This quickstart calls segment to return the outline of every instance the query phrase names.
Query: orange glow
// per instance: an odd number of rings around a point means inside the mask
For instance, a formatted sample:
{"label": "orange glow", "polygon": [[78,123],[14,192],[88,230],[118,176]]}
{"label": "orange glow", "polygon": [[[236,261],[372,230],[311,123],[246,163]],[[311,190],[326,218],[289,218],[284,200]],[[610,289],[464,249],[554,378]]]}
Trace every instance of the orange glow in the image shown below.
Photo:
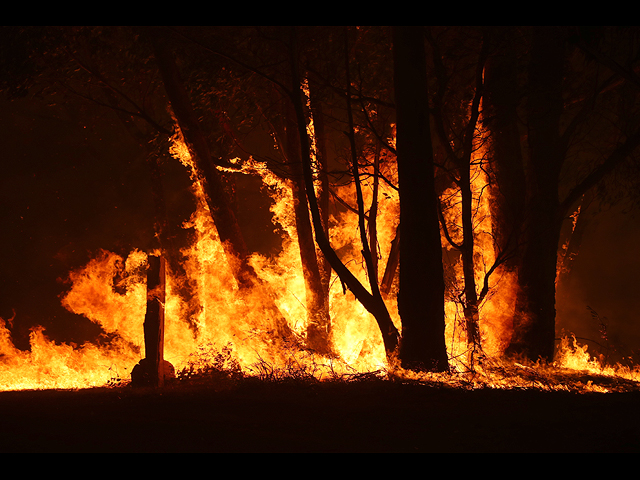
{"label": "orange glow", "polygon": [[[447,341],[453,374],[416,374],[388,364],[376,322],[334,276],[331,281],[330,309],[336,358],[326,358],[275,339],[261,307],[265,300],[258,291],[239,293],[198,184],[194,181],[193,193],[199,203],[186,226],[195,229],[197,239],[184,251],[186,275],[196,281],[197,289],[190,301],[201,307],[191,324],[184,318],[187,307],[172,290],[178,280],[168,271],[167,284],[164,357],[180,372],[222,350],[229,351],[245,375],[259,375],[264,364],[283,372],[295,367],[323,379],[345,374],[380,372],[402,377],[447,383],[468,388],[488,387],[503,388],[523,387],[522,374],[529,366],[510,367],[518,372],[508,376],[506,367],[495,370],[489,366],[500,365],[499,355],[504,337],[509,334],[506,325],[513,302],[509,276],[498,271],[491,278],[491,292],[481,305],[480,318],[485,354],[496,359],[468,373],[464,361],[465,343],[459,322],[459,305],[451,300],[446,303]],[[107,385],[113,382],[129,380],[132,369],[144,355],[143,326],[146,302],[145,252],[134,250],[125,258],[104,250],[82,268],[70,273],[71,286],[62,300],[63,307],[99,325],[114,338],[108,346],[57,344],[49,340],[41,327],[31,331],[31,351],[21,351],[13,345],[6,320],[0,319],[0,390],[38,389],[73,389]],[[242,164],[242,173],[262,178],[264,191],[272,200],[273,219],[286,234],[281,252],[275,259],[255,253],[250,262],[276,295],[275,302],[294,333],[302,339],[306,328],[305,293],[292,210],[291,188],[260,163],[250,160]],[[331,244],[364,285],[368,284],[361,253],[356,214],[345,207],[332,212]],[[487,270],[494,260],[486,181],[483,172],[478,167],[473,174],[477,251],[477,283],[481,286]],[[386,261],[397,226],[399,208],[397,192],[381,181],[378,212],[379,257],[382,266]],[[556,367],[636,378],[636,372],[605,368],[582,347],[566,341],[559,352]],[[446,191],[452,207],[444,213],[449,226],[459,225],[456,191]],[[189,167],[190,159],[180,137],[173,138],[172,154]],[[353,206],[356,192],[350,185],[336,189],[336,194]],[[386,177],[394,182],[394,159],[390,157],[381,163]],[[388,308],[399,331],[401,326],[392,292],[388,299]],[[371,189],[364,185],[365,205],[371,205]],[[461,266],[456,264],[456,281],[461,282]],[[540,383],[524,381],[524,386],[540,388]],[[582,386],[584,390],[601,391],[600,387]],[[115,277],[123,279],[114,289]],[[451,235],[459,235],[454,226]]]}

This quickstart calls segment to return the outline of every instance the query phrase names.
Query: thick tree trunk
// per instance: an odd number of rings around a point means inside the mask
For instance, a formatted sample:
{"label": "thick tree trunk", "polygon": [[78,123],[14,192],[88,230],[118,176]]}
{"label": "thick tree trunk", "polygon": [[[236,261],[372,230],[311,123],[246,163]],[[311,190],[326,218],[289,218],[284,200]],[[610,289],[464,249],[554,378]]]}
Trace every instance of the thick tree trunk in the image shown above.
{"label": "thick tree trunk", "polygon": [[441,244],[434,180],[434,168],[428,109],[426,63],[422,30],[418,27],[394,27],[393,32],[393,43],[395,92],[397,113],[397,154],[400,200],[400,263],[398,304],[402,325],[402,337],[400,351],[400,359],[403,365],[409,368],[443,371],[448,371],[448,360],[444,336],[445,325],[444,306],[444,281]]}
{"label": "thick tree trunk", "polygon": [[152,380],[156,386],[164,386],[164,373],[163,369],[164,355],[164,332],[166,283],[165,280],[165,260],[161,257],[153,256],[149,256],[148,262],[147,285],[147,309],[144,322],[145,356],[149,363]]}
{"label": "thick tree trunk", "polygon": [[563,39],[556,28],[552,27],[534,28],[533,32],[529,78],[530,93],[528,106],[530,169],[528,173],[528,198],[524,228],[523,254],[518,278],[519,288],[514,319],[514,336],[506,353],[522,355],[531,360],[553,361],[555,347],[555,288],[558,248],[562,219],[560,215],[558,187],[560,170],[563,164],[564,152],[561,145],[559,124],[563,106],[562,92],[564,49]]}
{"label": "thick tree trunk", "polygon": [[538,213],[529,224],[530,229],[525,238],[525,246],[518,278],[519,289],[515,308],[513,337],[506,354],[515,354],[534,361],[540,359],[552,362],[555,348],[555,322],[556,312],[555,305],[556,291],[555,286],[558,246],[560,230],[555,217],[550,211]]}
{"label": "thick tree trunk", "polygon": [[164,336],[166,283],[165,278],[165,260],[162,256],[149,255],[148,259],[147,282],[147,301],[144,325],[145,358],[138,363],[132,371],[132,386],[140,386],[163,387],[166,381],[172,379],[175,375],[175,369],[168,361],[164,360]]}

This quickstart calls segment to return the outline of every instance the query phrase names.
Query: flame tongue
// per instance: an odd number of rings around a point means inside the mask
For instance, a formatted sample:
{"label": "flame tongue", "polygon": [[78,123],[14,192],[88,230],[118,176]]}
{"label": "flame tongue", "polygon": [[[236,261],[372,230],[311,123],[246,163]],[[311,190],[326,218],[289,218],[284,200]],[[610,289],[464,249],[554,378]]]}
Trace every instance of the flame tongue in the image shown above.
{"label": "flame tongue", "polygon": [[[185,226],[195,232],[194,242],[181,252],[184,259],[184,278],[168,269],[166,278],[164,357],[180,372],[203,368],[232,366],[247,375],[306,374],[321,378],[384,371],[389,368],[376,322],[334,277],[330,283],[329,299],[334,357],[325,358],[303,347],[308,318],[305,303],[305,288],[297,242],[290,188],[259,163],[250,160],[237,170],[260,177],[272,201],[271,212],[279,231],[285,232],[280,253],[274,258],[255,253],[249,260],[262,281],[269,286],[269,299],[265,298],[265,289],[239,289],[197,183],[193,187],[198,206]],[[147,253],[133,249],[126,258],[103,250],[86,265],[70,274],[72,286],[61,301],[65,308],[94,322],[114,338],[108,346],[57,344],[49,340],[41,328],[32,330],[30,351],[21,351],[13,345],[7,323],[0,318],[0,388],[6,390],[52,388],[81,388],[105,385],[120,379],[129,380],[132,368],[145,356],[144,324],[147,295],[145,269]],[[409,378],[468,386],[520,387],[525,366],[511,376],[504,365],[494,369],[478,367],[469,378],[465,377],[465,342],[461,341],[458,304],[453,300],[447,302],[447,343],[454,372],[453,376],[420,375],[394,370],[394,374]],[[511,300],[510,278],[506,272],[494,277],[501,287],[481,305],[480,324],[486,354],[499,352]],[[331,243],[364,285],[368,283],[360,252],[356,214],[344,207],[332,213]],[[487,182],[479,170],[474,176],[475,205],[478,246],[477,281],[481,282],[493,256],[487,195],[480,195]],[[379,259],[387,259],[396,231],[399,206],[397,192],[382,182],[379,186],[378,223]],[[558,366],[622,375],[635,380],[636,372],[606,371],[582,349],[566,342],[559,358]],[[274,302],[294,336],[284,340],[279,335],[266,305]],[[355,191],[350,185],[335,190],[342,202],[354,205]],[[452,208],[445,212],[448,225],[459,225],[455,205],[457,192],[450,193]],[[194,286],[190,298],[176,294],[184,281]],[[395,308],[390,308],[396,327],[402,328]],[[365,188],[365,202],[370,206],[372,189]],[[460,264],[454,263],[455,278],[460,279]],[[384,175],[393,181],[393,168]],[[176,147],[174,155],[187,154]],[[379,268],[381,280],[385,268]],[[393,303],[393,289],[388,302]]]}

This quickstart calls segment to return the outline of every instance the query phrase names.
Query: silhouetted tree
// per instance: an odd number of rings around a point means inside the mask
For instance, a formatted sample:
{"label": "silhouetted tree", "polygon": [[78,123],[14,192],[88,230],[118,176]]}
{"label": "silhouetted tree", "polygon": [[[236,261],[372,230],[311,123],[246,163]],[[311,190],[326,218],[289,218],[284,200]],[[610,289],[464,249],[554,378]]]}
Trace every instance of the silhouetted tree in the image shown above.
{"label": "silhouetted tree", "polygon": [[403,365],[412,368],[442,371],[448,371],[448,361],[444,337],[445,322],[444,311],[444,284],[442,254],[434,179],[434,159],[432,150],[423,30],[419,27],[393,27],[394,76],[397,125],[397,136],[396,141],[400,199],[400,248],[398,308],[402,322],[402,337],[400,351],[400,358]]}
{"label": "silhouetted tree", "polygon": [[[482,146],[482,140],[478,134],[481,111],[481,103],[484,93],[484,84],[483,73],[489,49],[489,42],[481,32],[477,32],[477,38],[473,37],[474,48],[470,50],[474,60],[469,69],[472,73],[465,83],[458,81],[452,85],[454,74],[450,71],[460,68],[457,64],[448,68],[445,63],[444,50],[450,46],[442,46],[430,33],[428,37],[432,53],[437,88],[433,95],[433,111],[435,128],[445,155],[444,164],[452,183],[460,193],[461,241],[454,241],[448,231],[448,226],[441,215],[442,227],[446,238],[453,248],[460,253],[463,273],[463,296],[462,300],[468,344],[474,349],[480,346],[479,313],[480,303],[487,290],[480,295],[477,289],[475,274],[477,259],[474,194],[472,180],[474,165],[482,165],[484,158],[476,158],[475,152]],[[462,42],[458,35],[454,35],[454,42]],[[453,98],[446,98],[451,90]]]}
{"label": "silhouetted tree", "polygon": [[[526,162],[526,201],[523,220],[521,259],[518,270],[518,293],[515,307],[513,339],[506,353],[524,356],[532,360],[542,359],[552,361],[555,348],[555,302],[559,241],[563,222],[583,195],[604,179],[632,154],[640,144],[640,131],[632,117],[626,117],[629,111],[636,111],[637,90],[626,100],[623,115],[610,109],[608,96],[620,93],[610,89],[614,80],[632,80],[614,69],[604,75],[603,79],[580,74],[586,86],[577,82],[572,85],[572,98],[567,95],[566,83],[572,79],[567,55],[576,52],[568,41],[567,30],[559,27],[534,27],[531,32],[525,107],[527,127]],[[577,180],[568,186],[562,182],[561,173],[571,171]],[[601,154],[592,159],[593,147],[587,150],[584,142],[598,142]],[[597,123],[597,131],[590,122],[603,118],[603,112],[612,117],[603,122]],[[581,137],[586,131],[589,136],[588,140]],[[589,88],[584,92],[575,86]]]}
{"label": "silhouetted tree", "polygon": [[[290,62],[291,70],[291,99],[296,113],[300,142],[302,162],[306,191],[317,244],[331,266],[345,286],[354,294],[356,298],[376,320],[380,330],[387,355],[391,359],[395,353],[398,343],[398,333],[377,285],[377,279],[369,277],[371,292],[367,290],[349,269],[344,264],[331,245],[324,227],[318,202],[315,192],[311,160],[309,139],[307,134],[303,103],[302,80],[297,52],[297,34],[293,28],[290,35],[291,56]],[[359,186],[357,158],[352,158],[352,170],[354,177],[354,182]],[[360,228],[361,234],[363,226],[362,219],[363,212],[361,203],[359,207]],[[363,242],[363,250],[367,249],[366,242]],[[371,262],[370,256],[366,261]]]}

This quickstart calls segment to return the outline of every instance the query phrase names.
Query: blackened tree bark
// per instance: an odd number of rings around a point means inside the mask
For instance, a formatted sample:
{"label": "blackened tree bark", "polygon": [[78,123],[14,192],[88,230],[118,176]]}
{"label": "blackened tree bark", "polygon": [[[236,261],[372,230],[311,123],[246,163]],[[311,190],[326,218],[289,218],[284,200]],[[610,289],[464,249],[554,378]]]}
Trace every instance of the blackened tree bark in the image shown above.
{"label": "blackened tree bark", "polygon": [[[328,231],[329,225],[329,209],[330,187],[329,183],[328,166],[327,138],[325,128],[325,117],[319,92],[319,89],[314,82],[309,82],[309,93],[310,107],[313,119],[316,150],[316,160],[317,172],[320,185],[318,199],[322,222],[325,230]],[[328,298],[330,283],[331,271],[331,266],[325,257],[321,255],[318,259],[321,277],[325,294],[328,303]]]}
{"label": "blackened tree bark", "polygon": [[165,303],[166,293],[165,268],[165,261],[162,257],[148,256],[147,286],[147,308],[144,323],[145,355],[148,364],[150,379],[153,386],[162,387],[165,381],[164,354]]}
{"label": "blackened tree bark", "polygon": [[[624,116],[619,117],[619,139],[616,144],[603,145],[602,150],[609,149],[601,161],[560,199],[560,172],[566,161],[570,143],[579,127],[585,124],[596,103],[594,99],[613,83],[612,78],[616,76],[633,84],[638,85],[637,79],[623,68],[612,68],[613,77],[605,79],[597,88],[590,87],[592,98],[581,99],[582,105],[561,130],[562,113],[565,108],[562,90],[567,56],[567,36],[561,27],[536,27],[532,28],[526,112],[528,125],[528,162],[525,170],[526,188],[526,203],[522,219],[521,254],[518,264],[518,287],[511,343],[504,353],[532,360],[552,361],[555,353],[555,309],[558,254],[563,222],[582,197],[598,184],[635,151],[640,144],[640,131],[634,122],[628,124]],[[610,68],[610,57],[604,63],[597,54],[598,61]]]}
{"label": "blackened tree bark", "polygon": [[396,140],[400,201],[400,250],[398,306],[402,324],[402,337],[399,355],[404,367],[437,371],[448,371],[448,360],[444,336],[445,327],[444,296],[445,292],[439,224],[434,179],[434,164],[429,120],[425,53],[423,31],[418,27],[394,27],[393,32],[393,41],[395,96],[397,113],[397,136]]}
{"label": "blackened tree bark", "polygon": [[400,230],[399,225],[396,228],[395,235],[391,243],[390,250],[381,282],[381,291],[384,296],[388,296],[390,293],[397,273],[399,261],[400,241]]}

